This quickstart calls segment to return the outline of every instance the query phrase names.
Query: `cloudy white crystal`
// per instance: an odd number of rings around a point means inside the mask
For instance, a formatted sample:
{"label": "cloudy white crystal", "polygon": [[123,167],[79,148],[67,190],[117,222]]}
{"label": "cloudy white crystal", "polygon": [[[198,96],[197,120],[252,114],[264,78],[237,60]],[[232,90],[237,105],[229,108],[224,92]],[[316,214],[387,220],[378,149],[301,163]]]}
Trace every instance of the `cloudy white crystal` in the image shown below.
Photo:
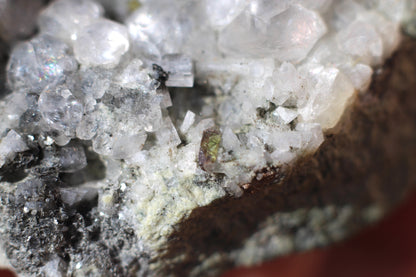
{"label": "cloudy white crystal", "polygon": [[242,13],[221,32],[219,36],[219,46],[228,54],[252,55],[254,57],[260,57],[273,56],[281,61],[299,61],[303,59],[318,40],[326,33],[327,29],[325,23],[318,14],[299,5],[293,5],[284,11],[272,17],[267,21],[262,20],[261,15],[258,19],[253,17],[248,11]]}
{"label": "cloudy white crystal", "polygon": [[194,123],[195,119],[195,113],[194,113],[191,111],[187,111],[187,112],[181,125],[180,130],[182,133],[186,133],[192,125]]}
{"label": "cloudy white crystal", "polygon": [[43,33],[49,34],[70,43],[76,40],[78,36],[78,32],[98,18],[103,15],[103,8],[92,0],[74,0],[70,1],[64,0],[60,0],[54,2],[45,9],[43,11],[39,16],[38,23],[40,31]]}
{"label": "cloudy white crystal", "polygon": [[309,68],[305,68],[305,74],[308,74],[311,81],[309,85],[310,87],[309,98],[305,106],[298,110],[304,122],[315,122],[321,124],[322,128],[326,129],[334,127],[342,115],[345,107],[355,90],[351,82],[339,69],[331,67],[313,66]]}
{"label": "cloudy white crystal", "polygon": [[13,159],[17,153],[29,150],[28,146],[26,144],[22,138],[16,131],[12,130],[10,130],[5,137],[3,137],[0,141],[0,167],[4,165],[7,162]]}
{"label": "cloudy white crystal", "polygon": [[88,66],[100,66],[113,67],[117,65],[122,57],[128,50],[130,46],[126,27],[118,23],[105,19],[99,19],[82,29],[79,33],[77,38],[74,43],[74,54],[79,63]]}
{"label": "cloudy white crystal", "polygon": [[203,2],[206,14],[211,25],[213,28],[220,29],[227,25],[236,17],[243,11],[247,4],[247,0],[234,0],[216,1],[204,0]]}
{"label": "cloudy white crystal", "polygon": [[[186,1],[182,3],[178,1],[173,2],[171,1],[163,0],[153,5],[146,5],[134,12],[131,16],[127,18],[126,23],[129,33],[134,43],[133,45],[134,51],[148,58],[153,58],[160,59],[163,54],[171,54],[180,53],[192,26],[191,18],[185,10],[187,5]],[[166,5],[170,9],[165,9]]]}
{"label": "cloudy white crystal", "polygon": [[383,43],[381,38],[374,27],[362,21],[353,21],[347,28],[343,30],[338,34],[337,39],[339,46],[342,51],[351,55],[361,62],[373,65],[379,63],[380,59],[383,54]]}
{"label": "cloudy white crystal", "polygon": [[110,151],[109,155],[110,155],[116,159],[125,159],[130,157],[141,150],[146,140],[147,136],[144,132],[140,132],[135,134],[120,134],[114,135],[112,139],[110,140],[112,143],[110,147]]}

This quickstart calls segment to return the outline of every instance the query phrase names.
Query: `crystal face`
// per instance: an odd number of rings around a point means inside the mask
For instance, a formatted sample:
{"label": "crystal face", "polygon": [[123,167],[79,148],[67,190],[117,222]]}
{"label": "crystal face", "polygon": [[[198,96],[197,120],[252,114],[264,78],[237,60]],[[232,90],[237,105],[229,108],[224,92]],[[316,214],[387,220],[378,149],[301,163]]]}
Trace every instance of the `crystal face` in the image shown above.
{"label": "crystal face", "polygon": [[64,87],[57,87],[53,89],[46,88],[40,95],[38,102],[39,110],[43,118],[47,124],[56,130],[61,131],[69,135],[73,134],[77,126],[80,122],[82,117],[83,111],[83,107],[68,89]]}
{"label": "crystal face", "polygon": [[11,129],[1,141],[0,144],[0,166],[2,166],[7,162],[13,159],[16,154],[17,153],[25,151],[29,149],[28,147],[22,138],[16,131],[12,130]]}
{"label": "crystal face", "polygon": [[219,36],[219,46],[228,54],[233,54],[240,53],[244,56],[250,55],[257,57],[273,56],[280,61],[299,61],[303,59],[314,45],[327,31],[326,25],[319,15],[298,5],[290,6],[285,10],[269,19],[263,17],[263,14],[252,15],[247,11],[243,12],[222,31]]}
{"label": "crystal face", "polygon": [[28,92],[39,93],[48,85],[56,85],[65,81],[66,77],[76,70],[77,64],[74,58],[70,54],[70,48],[64,43],[53,37],[45,35],[37,37],[28,42],[23,42],[14,48],[9,61],[8,70],[8,79],[10,86],[14,89],[20,89]]}
{"label": "crystal face", "polygon": [[61,39],[67,42],[71,42],[77,40],[79,31],[80,31],[96,19],[103,15],[104,11],[102,7],[93,1],[85,0],[74,0],[70,1],[60,0],[55,3],[44,10],[39,16],[38,23],[41,33],[46,33]]}
{"label": "crystal face", "polygon": [[[284,168],[300,158],[317,150],[324,139],[324,131],[335,127],[355,94],[368,88],[374,68],[380,65],[396,48],[400,40],[399,22],[406,17],[403,0],[392,9],[376,1],[287,0],[283,1],[251,0],[202,1],[180,0],[146,0],[129,7],[129,1],[58,0],[51,3],[38,17],[39,34],[13,47],[7,69],[8,83],[11,93],[0,101],[0,168],[12,165],[16,159],[29,153],[35,153],[23,178],[12,185],[5,181],[0,183],[3,187],[19,187],[27,213],[43,213],[45,204],[41,201],[32,201],[28,194],[44,197],[43,189],[52,187],[59,201],[71,208],[93,203],[94,224],[110,224],[114,231],[120,222],[134,230],[128,250],[119,249],[122,263],[129,264],[144,253],[155,253],[174,229],[175,224],[194,209],[226,195],[240,196],[261,170]],[[51,272],[57,269],[59,263],[66,263],[68,275],[87,275],[82,270],[93,265],[79,253],[68,251],[70,258],[65,260],[49,251],[60,248],[59,237],[48,250],[39,273],[46,268]],[[123,231],[109,234],[112,243],[118,239],[126,241]],[[115,16],[119,22],[108,19],[105,15]],[[116,243],[107,247],[121,247]],[[122,201],[114,195],[122,195]]]}
{"label": "crystal face", "polygon": [[81,30],[78,34],[78,38],[74,42],[74,53],[76,58],[80,64],[88,66],[115,66],[119,63],[121,56],[127,52],[129,48],[129,44],[128,35],[126,27],[114,22],[103,19],[95,21]]}

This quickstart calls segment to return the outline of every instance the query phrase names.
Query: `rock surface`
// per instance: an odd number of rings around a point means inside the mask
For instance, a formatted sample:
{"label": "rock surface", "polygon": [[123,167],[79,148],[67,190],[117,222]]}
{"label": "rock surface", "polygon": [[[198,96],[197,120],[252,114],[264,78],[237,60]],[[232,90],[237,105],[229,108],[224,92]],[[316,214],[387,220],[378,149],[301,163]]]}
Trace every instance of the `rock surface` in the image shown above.
{"label": "rock surface", "polygon": [[416,185],[416,94],[413,89],[416,84],[414,76],[416,69],[416,43],[414,39],[406,38],[399,49],[383,68],[380,73],[375,75],[368,92],[360,95],[336,127],[325,135],[326,139],[317,152],[299,162],[283,174],[276,172],[265,173],[266,178],[251,185],[241,198],[226,198],[218,200],[207,206],[195,209],[189,217],[181,223],[170,237],[171,242],[166,253],[159,262],[164,274],[174,273],[178,276],[194,275],[199,276],[216,275],[228,268],[240,265],[250,265],[292,252],[323,246],[347,236],[384,215]]}
{"label": "rock surface", "polygon": [[[128,17],[108,3],[106,14],[115,13],[125,24],[104,19],[102,6],[88,0],[60,0],[51,4],[39,17],[40,34],[13,47],[8,64],[8,90],[0,103],[1,121],[0,163],[1,239],[10,262],[18,271],[26,274],[144,276],[174,275],[183,276],[213,275],[232,265],[256,263],[274,256],[322,245],[341,239],[360,226],[377,219],[403,194],[414,177],[410,170],[414,165],[405,152],[414,150],[414,111],[412,95],[402,96],[403,89],[413,84],[405,77],[413,71],[411,41],[406,41],[401,51],[384,69],[379,67],[400,43],[399,21],[406,20],[416,6],[412,1],[402,1],[392,9],[371,1],[361,4],[349,1],[333,2],[285,1],[268,7],[268,1],[230,1],[223,6],[216,6],[209,1],[146,1]],[[383,174],[397,173],[401,182],[393,187],[391,177],[379,179],[377,170],[386,166],[385,161],[390,162]],[[365,93],[373,73],[375,80],[370,93]]]}

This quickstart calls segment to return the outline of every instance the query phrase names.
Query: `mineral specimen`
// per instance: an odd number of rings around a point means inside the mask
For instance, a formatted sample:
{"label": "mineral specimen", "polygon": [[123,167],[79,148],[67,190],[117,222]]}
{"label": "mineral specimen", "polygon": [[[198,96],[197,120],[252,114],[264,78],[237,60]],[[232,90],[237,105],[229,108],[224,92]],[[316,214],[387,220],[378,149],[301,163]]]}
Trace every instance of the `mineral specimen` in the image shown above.
{"label": "mineral specimen", "polygon": [[209,171],[209,167],[210,167],[216,162],[219,148],[221,140],[221,135],[219,131],[214,129],[208,129],[203,132],[199,154],[198,159],[199,166],[204,170]]}
{"label": "mineral specimen", "polygon": [[[257,0],[197,1],[147,0],[128,5],[127,1],[103,1],[106,11],[99,3],[88,0],[57,0],[42,11],[38,17],[39,34],[14,46],[7,67],[7,82],[11,92],[0,101],[0,160],[1,240],[8,258],[17,271],[21,273],[72,276],[158,276],[171,265],[181,263],[181,251],[174,260],[164,256],[178,224],[188,218],[192,211],[221,199],[240,196],[258,181],[278,171],[283,177],[287,168],[318,149],[324,140],[324,132],[334,128],[358,92],[365,92],[369,85],[374,68],[381,65],[400,44],[400,21],[410,19],[416,6],[412,0],[390,1],[394,8],[376,1],[269,1]],[[240,252],[230,252],[228,259],[238,264],[254,262],[248,240]],[[310,212],[342,224],[351,213],[347,205],[339,215],[329,209]],[[191,275],[199,275],[221,258],[212,253],[208,260],[202,255],[196,258],[204,263],[186,271]],[[283,241],[281,245],[261,258],[292,251]],[[304,249],[318,244],[306,241],[306,234],[296,239],[305,239]],[[108,14],[117,17],[120,23],[103,17]],[[288,215],[287,226],[293,223]]]}

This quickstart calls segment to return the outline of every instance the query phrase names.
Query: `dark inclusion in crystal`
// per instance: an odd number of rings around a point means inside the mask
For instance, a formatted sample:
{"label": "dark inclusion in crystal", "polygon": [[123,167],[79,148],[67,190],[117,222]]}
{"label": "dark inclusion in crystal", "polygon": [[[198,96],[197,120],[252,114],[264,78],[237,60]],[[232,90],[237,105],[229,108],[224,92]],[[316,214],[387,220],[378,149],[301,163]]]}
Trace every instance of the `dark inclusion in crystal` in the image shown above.
{"label": "dark inclusion in crystal", "polygon": [[160,82],[163,85],[161,86],[165,86],[166,81],[170,78],[169,77],[168,73],[164,71],[162,67],[156,64],[153,64],[152,67],[154,74],[153,78]]}

